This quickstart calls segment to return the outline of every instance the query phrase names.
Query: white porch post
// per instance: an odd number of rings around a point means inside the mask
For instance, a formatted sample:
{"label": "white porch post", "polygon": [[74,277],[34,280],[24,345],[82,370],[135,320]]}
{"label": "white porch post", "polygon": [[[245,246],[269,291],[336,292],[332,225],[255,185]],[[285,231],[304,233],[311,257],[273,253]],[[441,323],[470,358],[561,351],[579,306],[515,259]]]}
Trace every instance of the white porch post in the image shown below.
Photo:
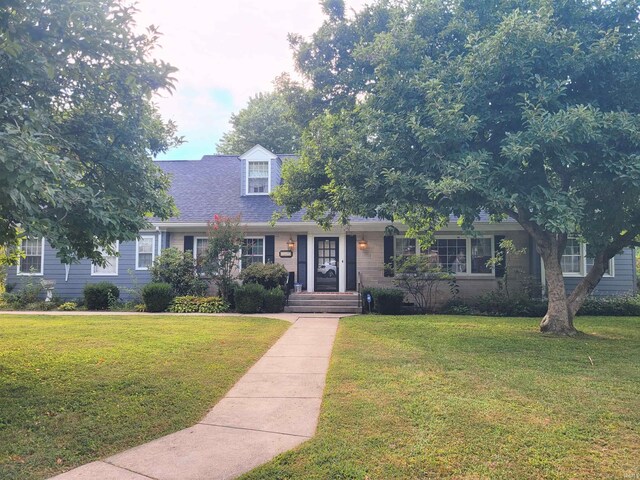
{"label": "white porch post", "polygon": [[313,235],[308,234],[307,237],[307,292],[314,292],[314,283],[315,275],[314,275],[316,267],[315,262],[314,248],[315,238]]}
{"label": "white porch post", "polygon": [[338,250],[339,264],[339,276],[338,291],[342,293],[346,292],[346,234],[338,236],[339,242]]}

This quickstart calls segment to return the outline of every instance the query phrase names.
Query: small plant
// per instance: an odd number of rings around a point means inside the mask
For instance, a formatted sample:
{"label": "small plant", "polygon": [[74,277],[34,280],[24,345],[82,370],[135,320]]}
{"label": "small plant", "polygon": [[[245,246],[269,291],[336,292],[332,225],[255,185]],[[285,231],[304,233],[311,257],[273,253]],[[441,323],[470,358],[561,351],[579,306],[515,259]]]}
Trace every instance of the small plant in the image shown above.
{"label": "small plant", "polygon": [[221,297],[207,297],[185,296],[175,297],[169,311],[176,313],[222,313],[228,311],[228,306]]}
{"label": "small plant", "polygon": [[268,263],[264,264],[260,263],[255,263],[242,270],[240,277],[244,284],[251,283],[259,284],[265,287],[265,289],[270,290],[279,287],[285,288],[288,278],[288,272],[282,264]]}
{"label": "small plant", "polygon": [[420,312],[425,313],[434,311],[439,286],[443,283],[448,283],[452,294],[456,292],[456,286],[455,277],[453,274],[443,271],[430,255],[413,255],[409,256],[401,256],[394,258],[396,266],[396,274],[394,278],[394,284],[398,287],[407,292],[413,299],[415,304]]}
{"label": "small plant", "polygon": [[88,310],[107,310],[109,306],[119,299],[119,290],[117,286],[109,282],[100,282],[93,284],[87,284],[84,289],[84,302]]}
{"label": "small plant", "polygon": [[235,293],[235,297],[236,311],[240,313],[256,313],[260,311],[263,306],[266,290],[262,285],[251,283],[236,288]]}
{"label": "small plant", "polygon": [[285,295],[283,289],[279,287],[268,290],[265,292],[263,310],[266,312],[271,313],[275,313],[282,312],[284,309]]}
{"label": "small plant", "polygon": [[146,312],[146,309],[145,304],[135,304],[133,308],[135,312],[141,313],[142,312]]}
{"label": "small plant", "polygon": [[76,311],[78,306],[75,302],[65,302],[61,304],[58,308],[58,310],[63,311]]}
{"label": "small plant", "polygon": [[173,299],[172,287],[167,283],[149,283],[142,288],[142,297],[147,312],[162,312],[168,309]]}
{"label": "small plant", "polygon": [[208,286],[206,282],[198,275],[196,262],[191,251],[182,252],[174,248],[169,248],[164,250],[160,256],[155,260],[151,269],[151,274],[153,282],[161,282],[168,283],[172,288],[175,294],[179,296],[201,296],[206,293]]}
{"label": "small plant", "polygon": [[376,311],[381,314],[390,315],[397,315],[401,313],[402,306],[404,298],[404,291],[399,289],[381,289],[383,288],[373,290],[373,295],[375,303]]}

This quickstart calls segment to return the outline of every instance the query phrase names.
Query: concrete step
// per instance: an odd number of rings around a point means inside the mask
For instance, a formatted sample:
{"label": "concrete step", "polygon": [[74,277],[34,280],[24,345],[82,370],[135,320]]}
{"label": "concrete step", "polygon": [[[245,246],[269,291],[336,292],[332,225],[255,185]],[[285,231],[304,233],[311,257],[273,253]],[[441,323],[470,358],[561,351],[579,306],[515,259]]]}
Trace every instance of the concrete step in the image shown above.
{"label": "concrete step", "polygon": [[339,300],[358,301],[358,294],[348,293],[331,293],[327,294],[319,293],[292,293],[289,298],[299,300]]}
{"label": "concrete step", "polygon": [[316,299],[308,300],[290,297],[288,303],[290,305],[314,305],[341,306],[339,305],[348,306],[358,306],[358,300],[346,299]]}
{"label": "concrete step", "polygon": [[361,309],[357,306],[338,306],[316,305],[303,305],[299,306],[285,306],[285,313],[352,313],[356,314],[361,312]]}

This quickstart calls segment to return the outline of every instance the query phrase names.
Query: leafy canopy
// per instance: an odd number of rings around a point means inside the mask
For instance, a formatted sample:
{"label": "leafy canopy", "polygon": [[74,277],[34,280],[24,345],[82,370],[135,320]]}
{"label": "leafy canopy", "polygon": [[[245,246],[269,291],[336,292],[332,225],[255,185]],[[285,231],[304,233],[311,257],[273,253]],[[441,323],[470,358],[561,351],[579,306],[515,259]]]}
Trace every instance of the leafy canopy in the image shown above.
{"label": "leafy canopy", "polygon": [[177,143],[174,125],[161,119],[152,100],[155,93],[172,90],[174,67],[151,57],[160,35],[152,26],[144,35],[134,32],[134,8],[120,0],[9,0],[0,7],[0,166],[0,245],[8,245],[22,234],[34,237],[46,237],[63,259],[88,257],[100,261],[99,247],[107,247],[117,240],[134,240],[152,214],[162,218],[170,217],[175,207],[167,193],[168,179],[152,161],[152,157]]}

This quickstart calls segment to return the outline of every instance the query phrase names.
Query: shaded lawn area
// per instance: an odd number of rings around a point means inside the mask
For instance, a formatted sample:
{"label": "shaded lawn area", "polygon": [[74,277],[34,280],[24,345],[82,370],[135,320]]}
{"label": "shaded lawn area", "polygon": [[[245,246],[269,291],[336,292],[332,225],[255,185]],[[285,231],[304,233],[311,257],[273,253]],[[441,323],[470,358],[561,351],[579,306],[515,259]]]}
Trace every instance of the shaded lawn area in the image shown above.
{"label": "shaded lawn area", "polygon": [[494,479],[551,479],[640,478],[640,318],[579,317],[577,327],[588,334],[569,339],[545,337],[536,332],[538,319],[439,316],[423,317],[391,317],[361,316],[341,320],[327,382],[317,436],[294,451],[287,453],[241,478],[248,479],[415,479],[419,478]]}
{"label": "shaded lawn area", "polygon": [[191,425],[198,421],[278,338],[289,327],[287,322],[254,318],[174,316],[68,316],[0,315],[0,476],[3,480],[43,478]]}

